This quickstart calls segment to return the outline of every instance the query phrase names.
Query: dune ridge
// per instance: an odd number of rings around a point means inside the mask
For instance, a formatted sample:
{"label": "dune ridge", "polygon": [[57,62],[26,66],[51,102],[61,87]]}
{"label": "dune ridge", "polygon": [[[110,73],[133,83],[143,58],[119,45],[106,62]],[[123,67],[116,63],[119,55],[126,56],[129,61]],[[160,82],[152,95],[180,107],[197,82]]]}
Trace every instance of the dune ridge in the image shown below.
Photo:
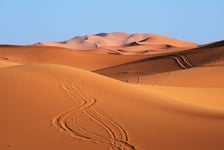
{"label": "dune ridge", "polygon": [[140,56],[136,55],[132,56],[114,55],[107,55],[97,54],[91,51],[84,53],[81,51],[72,51],[74,50],[59,47],[39,46],[10,46],[4,47],[6,46],[0,46],[0,58],[2,59],[6,59],[9,61],[22,64],[37,63],[58,64],[72,66],[89,70],[94,70],[103,68],[117,64],[121,64],[148,57],[149,56]]}
{"label": "dune ridge", "polygon": [[79,36],[73,38],[69,40],[61,42],[40,42],[34,45],[55,46],[63,47],[72,49],[85,50],[97,48],[107,46],[120,46],[129,45],[134,42],[138,45],[154,44],[155,45],[162,44],[170,46],[181,47],[197,47],[198,45],[194,43],[182,41],[167,37],[155,34],[141,34],[139,33],[135,34],[131,34],[119,32],[113,32],[111,33],[102,33],[93,35]]}

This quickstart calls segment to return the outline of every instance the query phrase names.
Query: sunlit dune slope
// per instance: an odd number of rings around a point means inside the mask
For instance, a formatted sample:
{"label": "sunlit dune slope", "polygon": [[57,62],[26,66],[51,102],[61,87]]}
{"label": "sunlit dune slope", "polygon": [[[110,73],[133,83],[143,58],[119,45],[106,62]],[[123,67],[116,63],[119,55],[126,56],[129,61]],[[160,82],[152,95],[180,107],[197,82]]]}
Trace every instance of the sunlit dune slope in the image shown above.
{"label": "sunlit dune slope", "polygon": [[136,60],[142,59],[148,57],[146,56],[131,56],[111,55],[107,55],[97,54],[93,52],[89,51],[84,52],[82,51],[76,51],[69,49],[57,47],[41,46],[0,46],[0,58],[5,59],[12,62],[24,64],[35,63],[43,63],[60,64],[65,65],[72,66],[89,70],[94,70],[103,68],[129,62]]}
{"label": "sunlit dune slope", "polygon": [[[163,96],[173,100],[180,101],[190,104],[195,105],[203,105],[203,107],[204,107],[223,110],[224,103],[223,99],[224,93],[223,94],[224,87],[211,87],[213,86],[205,87],[196,87],[190,86],[186,87],[176,86],[160,86],[142,85],[143,84],[139,85],[138,86],[148,90],[152,92],[157,95],[163,95]],[[222,83],[223,84],[224,86],[224,83]]]}
{"label": "sunlit dune slope", "polygon": [[[34,64],[30,65],[22,65],[0,68],[1,97],[0,104],[0,116],[1,120],[0,129],[0,149],[6,149],[27,150],[52,149],[56,150],[67,149],[95,149],[102,150],[110,148],[115,149],[144,150],[152,149],[153,150],[169,149],[176,150],[196,150],[200,149],[207,150],[222,150],[224,146],[223,140],[224,136],[224,110],[220,107],[207,107],[203,101],[192,103],[184,101],[156,93],[149,89],[115,80],[93,73],[72,67],[68,67],[60,65],[49,65]],[[220,98],[220,105],[222,103]]]}
{"label": "sunlit dune slope", "polygon": [[11,66],[20,65],[20,64],[13,62],[9,61],[6,59],[0,59],[0,67],[6,67]]}
{"label": "sunlit dune slope", "polygon": [[159,85],[172,86],[192,87],[203,87],[224,88],[224,82],[223,78],[224,76],[224,66],[217,66],[215,67],[200,67],[179,71],[177,71],[164,73],[152,75],[148,75],[139,77],[133,77],[133,76],[129,78],[129,81],[134,81],[138,80],[138,83],[143,84]]}

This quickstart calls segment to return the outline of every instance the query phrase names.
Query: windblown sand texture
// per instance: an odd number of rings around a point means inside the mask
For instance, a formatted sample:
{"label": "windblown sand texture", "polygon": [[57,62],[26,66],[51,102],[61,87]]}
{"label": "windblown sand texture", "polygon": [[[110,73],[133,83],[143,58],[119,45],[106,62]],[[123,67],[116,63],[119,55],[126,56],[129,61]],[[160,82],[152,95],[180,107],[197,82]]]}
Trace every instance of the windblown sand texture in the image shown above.
{"label": "windblown sand texture", "polygon": [[223,79],[224,73],[224,42],[222,41],[202,45],[178,40],[154,34],[131,34],[115,32],[76,37],[70,40],[62,42],[45,42],[24,46],[16,46],[4,45],[0,46],[0,83],[1,87],[0,94],[0,116],[1,120],[0,129],[0,150],[51,150],[61,150],[142,150],[224,150],[224,83]]}

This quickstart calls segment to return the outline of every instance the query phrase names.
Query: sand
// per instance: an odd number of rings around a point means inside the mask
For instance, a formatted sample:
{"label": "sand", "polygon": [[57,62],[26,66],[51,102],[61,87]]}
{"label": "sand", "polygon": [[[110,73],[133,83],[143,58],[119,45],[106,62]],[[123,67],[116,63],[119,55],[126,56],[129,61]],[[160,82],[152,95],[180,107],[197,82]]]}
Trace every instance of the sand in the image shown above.
{"label": "sand", "polygon": [[[47,150],[52,149],[59,150],[63,149],[68,150],[76,149],[85,150],[93,149],[102,150],[110,149],[115,150],[159,150],[163,149],[172,150],[212,150],[223,150],[224,146],[223,140],[224,136],[224,101],[224,84],[223,80],[224,70],[224,42],[216,42],[189,48],[180,43],[176,49],[166,50],[157,49],[155,53],[147,53],[143,55],[139,53],[142,49],[135,49],[136,45],[129,44],[117,46],[113,46],[114,52],[119,50],[114,47],[121,47],[129,49],[128,54],[121,53],[117,54],[108,53],[108,49],[104,47],[95,48],[87,50],[77,50],[54,46],[0,46],[0,81],[1,87],[0,116],[1,120],[0,129],[0,149],[6,150],[10,149],[21,150]],[[111,38],[117,37],[115,44],[129,35],[122,33],[111,34],[99,34],[94,36],[106,37],[105,41],[110,42]],[[131,40],[146,38],[139,34],[128,38],[127,43],[134,42]],[[149,43],[148,38],[139,43],[145,42],[142,48],[157,43]],[[159,48],[168,41],[161,40]],[[177,44],[170,42],[171,46]]]}
{"label": "sand", "polygon": [[124,46],[136,44],[134,45],[144,45],[148,44],[155,45],[159,45],[161,44],[165,46],[172,47],[185,47],[190,48],[199,46],[198,45],[198,44],[175,39],[155,34],[140,34],[142,33],[131,34],[120,32],[114,32],[110,33],[101,33],[93,35],[79,36],[73,38],[69,40],[58,42],[40,42],[33,45],[46,46],[56,46],[68,48],[77,50],[85,50],[103,47],[108,46]]}
{"label": "sand", "polygon": [[96,70],[111,66],[117,65],[141,59],[148,57],[149,56],[132,55],[134,56],[113,55],[104,55],[88,51],[82,52],[84,51],[76,51],[69,49],[59,47],[39,46],[10,46],[12,47],[6,46],[0,46],[0,58],[5,59],[9,61],[22,64],[39,63],[56,64],[60,64],[64,65],[71,66],[88,70]]}

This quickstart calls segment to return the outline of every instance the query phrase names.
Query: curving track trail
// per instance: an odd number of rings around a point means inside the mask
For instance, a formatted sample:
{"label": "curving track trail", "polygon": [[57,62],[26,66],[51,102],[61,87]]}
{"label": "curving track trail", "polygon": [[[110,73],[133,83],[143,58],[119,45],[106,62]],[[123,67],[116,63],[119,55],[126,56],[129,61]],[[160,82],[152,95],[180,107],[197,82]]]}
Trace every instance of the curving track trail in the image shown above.
{"label": "curving track trail", "polygon": [[[69,110],[60,114],[54,118],[53,117],[52,124],[56,127],[61,131],[77,139],[89,141],[100,144],[107,144],[110,149],[113,150],[135,150],[135,147],[128,143],[128,135],[124,128],[123,128],[114,120],[108,115],[104,112],[96,105],[97,101],[98,100],[94,98],[90,98],[83,94],[83,92],[79,88],[72,84],[62,82],[61,86],[61,90],[66,93],[73,102],[75,106]],[[105,135],[91,131],[90,130],[86,128],[81,126],[78,122],[78,117],[81,113],[88,117],[91,121],[104,130],[106,134]]]}

